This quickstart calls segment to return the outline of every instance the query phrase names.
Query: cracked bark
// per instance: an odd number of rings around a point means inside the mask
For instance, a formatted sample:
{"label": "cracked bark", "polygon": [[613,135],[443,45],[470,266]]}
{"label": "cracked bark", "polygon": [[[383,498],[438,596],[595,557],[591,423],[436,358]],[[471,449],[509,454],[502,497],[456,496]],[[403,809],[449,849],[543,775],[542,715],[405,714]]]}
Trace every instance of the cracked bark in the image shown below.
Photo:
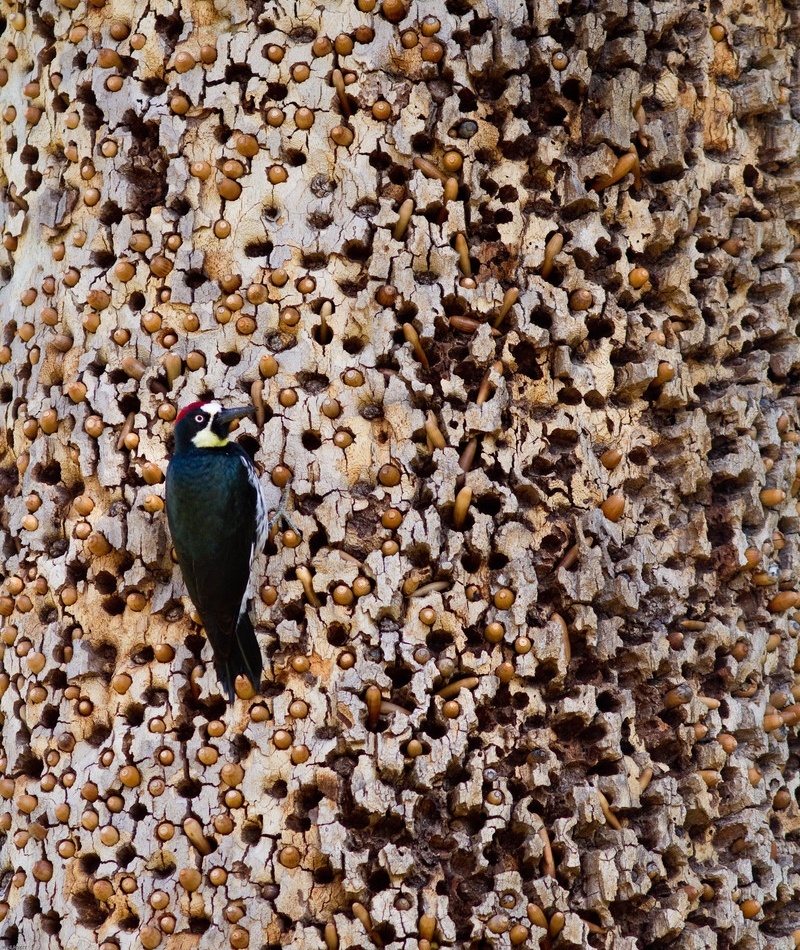
{"label": "cracked bark", "polygon": [[[800,143],[794,72],[799,30],[795,3],[557,3],[337,4],[126,4],[45,0],[35,8],[7,7],[2,25],[0,438],[1,644],[0,937],[24,948],[417,947],[788,948],[800,942],[798,567],[797,157]],[[259,565],[254,613],[267,667],[260,690],[227,710],[170,553],[162,496],[172,422],[179,407],[206,394],[233,404],[255,399],[260,417],[235,433],[260,466],[274,506],[289,469],[299,538],[279,534]]]}

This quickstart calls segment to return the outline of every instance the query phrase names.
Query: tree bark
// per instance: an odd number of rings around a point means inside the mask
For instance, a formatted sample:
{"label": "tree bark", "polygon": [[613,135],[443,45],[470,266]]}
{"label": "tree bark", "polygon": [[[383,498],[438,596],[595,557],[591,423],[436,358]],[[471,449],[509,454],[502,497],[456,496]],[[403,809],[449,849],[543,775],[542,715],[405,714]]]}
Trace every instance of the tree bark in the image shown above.
{"label": "tree bark", "polygon": [[[6,8],[2,52],[0,438],[2,585],[0,933],[8,946],[52,950],[134,948],[614,948],[788,948],[800,946],[799,578],[798,109],[798,3],[486,1],[184,4],[49,1]],[[265,679],[227,708],[170,550],[162,493],[173,422],[179,409],[204,397],[259,409],[233,436],[254,455],[274,507],[291,476],[293,530],[278,533],[259,562],[252,607],[265,657]]]}

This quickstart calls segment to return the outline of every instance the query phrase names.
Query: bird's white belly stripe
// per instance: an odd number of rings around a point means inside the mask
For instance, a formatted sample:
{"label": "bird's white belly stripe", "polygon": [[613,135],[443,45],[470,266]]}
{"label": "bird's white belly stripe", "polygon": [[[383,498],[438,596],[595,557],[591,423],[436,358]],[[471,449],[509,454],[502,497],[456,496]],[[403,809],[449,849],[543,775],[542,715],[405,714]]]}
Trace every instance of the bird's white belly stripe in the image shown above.
{"label": "bird's white belly stripe", "polygon": [[[246,458],[239,458],[245,468],[249,482],[254,487],[256,495],[256,533],[255,540],[250,553],[250,565],[251,569],[250,582],[251,589],[256,585],[252,573],[253,564],[257,556],[263,549],[267,539],[269,528],[266,505],[264,497],[255,467]],[[246,612],[248,597],[245,596],[240,607],[239,616]]]}

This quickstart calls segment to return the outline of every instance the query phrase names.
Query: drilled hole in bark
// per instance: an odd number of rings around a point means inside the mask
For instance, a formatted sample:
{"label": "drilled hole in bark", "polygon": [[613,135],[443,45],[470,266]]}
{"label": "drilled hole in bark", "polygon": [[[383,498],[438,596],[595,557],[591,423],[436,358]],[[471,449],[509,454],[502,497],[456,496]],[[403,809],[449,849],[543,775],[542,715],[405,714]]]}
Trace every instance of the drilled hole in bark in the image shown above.
{"label": "drilled hole in bark", "polygon": [[331,646],[340,647],[345,646],[349,640],[349,633],[345,627],[338,623],[333,623],[328,628],[326,638],[328,642]]}
{"label": "drilled hole in bark", "polygon": [[154,651],[152,646],[146,645],[134,652],[131,656],[132,661],[137,665],[145,665],[153,661],[154,657]]}
{"label": "drilled hole in bark", "polygon": [[370,153],[369,161],[370,165],[380,171],[387,171],[392,165],[392,159],[387,153],[379,150],[376,150]]}
{"label": "drilled hole in bark", "polygon": [[[119,866],[124,869],[134,860],[137,855],[135,848],[131,843],[125,843],[119,847],[115,853],[115,857]],[[147,815],[147,808],[135,802],[129,810],[130,817],[136,821],[142,820]]]}
{"label": "drilled hole in bark", "polygon": [[98,592],[104,595],[109,595],[116,592],[116,578],[110,573],[106,571],[100,571],[95,575],[94,584]]}
{"label": "drilled hole in bark", "polygon": [[225,70],[225,79],[227,83],[246,84],[253,76],[253,70],[245,63],[239,62],[237,63],[230,63]]}
{"label": "drilled hole in bark", "polygon": [[[258,440],[252,436],[245,434],[240,436],[235,440],[237,445],[244,450],[251,459],[254,459],[261,446]],[[267,420],[272,417],[272,413],[268,412],[266,416]]]}
{"label": "drilled hole in bark", "polygon": [[326,859],[325,864],[314,869],[313,874],[314,882],[319,885],[331,884],[335,878],[335,873],[329,861]]}
{"label": "drilled hole in bark", "polygon": [[315,211],[308,215],[307,219],[309,226],[317,230],[323,230],[330,226],[333,223],[334,219],[332,215],[326,212],[319,211]]}
{"label": "drilled hole in bark", "polygon": [[34,470],[34,476],[35,480],[48,485],[56,485],[62,480],[62,472],[60,464],[54,460],[42,466],[36,466]]}
{"label": "drilled hole in bark", "polygon": [[255,845],[260,839],[262,832],[262,827],[260,819],[258,820],[249,820],[243,824],[241,834],[243,843],[251,845]]}
{"label": "drilled hole in bark", "polygon": [[284,151],[284,161],[292,167],[301,167],[307,163],[307,157],[306,153],[299,149],[286,148]]}
{"label": "drilled hole in bark", "polygon": [[51,911],[41,915],[40,920],[41,930],[48,935],[52,936],[56,936],[61,932],[62,926],[61,920],[56,911]]}
{"label": "drilled hole in bark", "polygon": [[71,902],[75,908],[78,922],[87,928],[94,929],[102,925],[110,914],[110,909],[106,909],[104,905],[94,896],[89,889],[75,891],[71,898]]}
{"label": "drilled hole in bark", "polygon": [[94,874],[97,870],[101,863],[101,859],[99,855],[92,853],[87,853],[79,857],[79,865],[83,874],[88,875]]}
{"label": "drilled hole in bark", "polygon": [[125,612],[125,600],[120,596],[115,594],[106,598],[102,602],[103,610],[111,616],[118,616]]}
{"label": "drilled hole in bark", "polygon": [[302,266],[308,270],[320,270],[326,267],[328,259],[327,254],[317,251],[308,251],[303,253],[302,260]]}
{"label": "drilled hole in bark", "polygon": [[[244,252],[246,257],[251,258],[263,258],[267,261],[274,249],[273,243],[268,240],[250,242],[245,245]],[[187,276],[187,284],[188,282],[188,274]]]}
{"label": "drilled hole in bark", "polygon": [[278,800],[284,799],[288,793],[288,788],[287,783],[283,780],[278,780],[264,790],[272,797]]}
{"label": "drilled hole in bark", "polygon": [[277,101],[281,101],[286,98],[288,92],[288,88],[285,84],[278,82],[273,82],[267,84],[267,98]]}
{"label": "drilled hole in bark", "polygon": [[143,704],[139,703],[131,703],[123,712],[124,719],[129,726],[136,727],[141,726],[144,720],[145,708]]}
{"label": "drilled hole in bark", "polygon": [[202,788],[202,784],[197,778],[182,778],[177,782],[175,787],[178,794],[183,798],[191,800],[199,795]]}

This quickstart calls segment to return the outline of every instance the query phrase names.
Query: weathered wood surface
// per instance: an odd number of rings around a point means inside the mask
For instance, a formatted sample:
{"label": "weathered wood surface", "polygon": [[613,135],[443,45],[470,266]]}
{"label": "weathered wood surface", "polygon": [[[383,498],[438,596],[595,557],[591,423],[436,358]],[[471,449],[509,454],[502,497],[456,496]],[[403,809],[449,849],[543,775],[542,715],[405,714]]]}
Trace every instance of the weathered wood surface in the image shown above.
{"label": "weathered wood surface", "polygon": [[[0,66],[1,275],[2,699],[0,933],[6,945],[37,949],[418,947],[791,948],[800,942],[798,590],[798,162],[796,2],[475,2],[181,3],[46,1],[5,7]],[[304,537],[278,536],[261,563],[255,611],[267,662],[261,693],[227,710],[170,554],[162,498],[172,421],[179,407],[208,394],[237,405],[254,398],[263,411],[237,433],[263,468],[265,486],[292,473],[293,518]]]}

